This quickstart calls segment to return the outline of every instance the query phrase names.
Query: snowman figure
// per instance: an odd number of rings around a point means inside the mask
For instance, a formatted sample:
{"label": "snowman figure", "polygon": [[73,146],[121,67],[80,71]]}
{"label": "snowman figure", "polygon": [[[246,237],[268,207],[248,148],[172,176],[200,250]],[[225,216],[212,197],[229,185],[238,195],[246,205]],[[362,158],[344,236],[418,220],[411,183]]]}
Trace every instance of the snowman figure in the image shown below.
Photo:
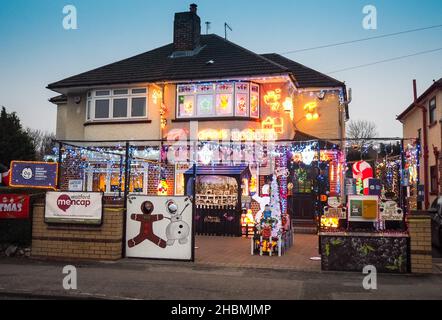
{"label": "snowman figure", "polygon": [[182,214],[186,208],[191,204],[187,203],[183,210],[178,214],[178,207],[176,203],[172,200],[168,200],[166,203],[166,207],[171,217],[166,219],[170,219],[170,222],[166,228],[167,246],[172,246],[177,239],[180,244],[186,244],[188,241],[188,237],[190,232],[190,228],[188,224],[182,220]]}

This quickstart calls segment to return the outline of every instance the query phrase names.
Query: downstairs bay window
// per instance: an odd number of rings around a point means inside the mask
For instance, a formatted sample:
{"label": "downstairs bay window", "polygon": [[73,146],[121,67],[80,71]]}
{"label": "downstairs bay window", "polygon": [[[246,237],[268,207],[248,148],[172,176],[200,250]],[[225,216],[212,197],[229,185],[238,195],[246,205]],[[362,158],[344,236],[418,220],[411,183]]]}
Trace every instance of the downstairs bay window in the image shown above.
{"label": "downstairs bay window", "polygon": [[[90,191],[103,192],[107,195],[117,195],[121,192],[124,192],[125,186],[124,168],[122,171],[119,166],[115,164],[111,164],[100,162],[95,163],[91,163],[85,171],[84,181],[85,180],[86,191]],[[132,193],[147,194],[148,186],[148,163],[142,162],[138,163],[136,162],[131,165],[131,170],[129,184],[129,192]]]}
{"label": "downstairs bay window", "polygon": [[87,95],[86,116],[86,122],[103,121],[118,121],[143,119],[147,119],[147,109],[148,93],[147,88],[141,87],[136,88],[103,89],[89,91]]}

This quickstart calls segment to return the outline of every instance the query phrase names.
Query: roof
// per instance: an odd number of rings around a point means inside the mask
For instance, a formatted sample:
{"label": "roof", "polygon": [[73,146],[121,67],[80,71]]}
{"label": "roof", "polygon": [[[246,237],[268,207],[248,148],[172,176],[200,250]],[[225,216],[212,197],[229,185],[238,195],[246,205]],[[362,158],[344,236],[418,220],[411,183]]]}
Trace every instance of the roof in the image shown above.
{"label": "roof", "polygon": [[280,55],[275,53],[273,53],[260,55],[283,66],[289,69],[289,70],[294,76],[299,87],[342,87],[346,84],[335,79],[303,65]]}
{"label": "roof", "polygon": [[431,93],[434,89],[438,88],[442,88],[442,79],[441,77],[438,81],[434,81],[432,85],[422,94],[419,96],[416,102],[414,102],[409,106],[399,115],[398,115],[396,119],[400,121],[401,120],[410,112],[414,109],[416,103],[419,104],[422,100],[426,98],[427,95]]}
{"label": "roof", "polygon": [[66,103],[67,101],[67,96],[65,95],[59,95],[54,97],[53,97],[49,99],[50,102],[56,104]]}
{"label": "roof", "polygon": [[[52,83],[48,85],[49,89],[103,85],[161,81],[184,81],[245,76],[276,75],[292,73],[294,77],[298,82],[300,87],[315,87],[342,86],[343,83],[281,56],[276,54],[259,55],[235,44],[215,34],[201,36],[201,50],[193,56],[174,58],[169,58],[174,50],[173,43],[158,48],[117,62]],[[209,65],[210,60],[215,62]]]}
{"label": "roof", "polygon": [[[242,176],[246,174],[250,175],[249,166],[246,164],[241,164],[237,166],[224,166],[220,165],[212,166],[197,166],[197,170],[196,174],[199,175],[225,175],[230,176],[235,175]],[[193,175],[193,168],[192,168],[183,173],[186,175]]]}

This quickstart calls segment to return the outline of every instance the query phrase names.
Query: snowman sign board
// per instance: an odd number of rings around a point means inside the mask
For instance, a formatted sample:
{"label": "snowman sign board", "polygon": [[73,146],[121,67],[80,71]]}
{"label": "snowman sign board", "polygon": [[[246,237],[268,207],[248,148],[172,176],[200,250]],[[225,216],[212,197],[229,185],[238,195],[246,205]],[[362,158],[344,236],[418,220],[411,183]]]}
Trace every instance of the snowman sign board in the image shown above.
{"label": "snowman sign board", "polygon": [[127,200],[126,245],[126,256],[130,257],[160,259],[183,260],[192,260],[193,238],[192,210],[193,206],[191,200],[185,196],[157,196],[129,195]]}

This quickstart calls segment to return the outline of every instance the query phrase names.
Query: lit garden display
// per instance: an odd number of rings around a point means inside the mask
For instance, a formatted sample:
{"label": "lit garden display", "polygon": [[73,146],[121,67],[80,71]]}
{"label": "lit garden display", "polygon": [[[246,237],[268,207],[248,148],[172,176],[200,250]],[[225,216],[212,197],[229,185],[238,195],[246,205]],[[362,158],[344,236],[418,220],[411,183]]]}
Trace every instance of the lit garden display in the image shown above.
{"label": "lit garden display", "polygon": [[[336,257],[349,240],[368,236],[372,238],[368,247],[360,240],[361,245],[359,261],[370,262],[373,256],[391,272],[403,270],[403,265],[407,260],[400,245],[407,236],[404,218],[410,207],[405,196],[414,193],[418,184],[417,178],[419,146],[412,142],[404,144],[404,150],[399,143],[380,141],[366,141],[362,142],[346,141],[344,150],[340,150],[341,141],[304,140],[298,141],[266,141],[265,136],[259,130],[248,128],[239,130],[217,129],[200,129],[198,136],[199,140],[191,143],[181,142],[177,143],[163,142],[145,146],[122,143],[104,147],[77,146],[65,144],[61,148],[62,171],[75,179],[84,179],[83,186],[84,191],[102,191],[106,197],[123,199],[127,185],[128,193],[149,194],[164,196],[173,194],[188,195],[193,189],[188,186],[189,177],[193,177],[193,159],[197,160],[197,171],[205,167],[206,174],[198,173],[195,194],[195,226],[200,234],[243,236],[251,240],[251,255],[281,256],[293,245],[293,217],[299,209],[291,204],[302,195],[311,195],[313,216],[319,230],[323,268],[342,269],[342,258]],[[241,108],[238,95],[249,89],[248,101],[252,84],[240,82],[226,86],[196,87],[197,92],[213,93],[214,111],[221,102],[228,110],[231,104],[217,101],[216,95],[229,95],[233,89],[232,111],[239,112]],[[388,245],[391,240],[401,254],[395,257],[396,261],[383,261],[375,244]],[[285,109],[284,101],[277,107],[278,92],[274,91],[266,100],[277,108]],[[278,123],[272,118],[262,124],[267,132],[278,130]],[[204,95],[196,94],[196,108],[205,108],[198,105],[198,99],[205,99]],[[266,170],[267,183],[262,180],[262,170]],[[171,156],[176,157],[180,162],[171,162]],[[376,236],[385,240],[375,240]],[[350,269],[349,261],[345,265]]]}
{"label": "lit garden display", "polygon": [[[374,265],[379,272],[407,272],[409,260],[408,251],[408,235],[405,217],[405,213],[407,208],[405,199],[417,182],[414,178],[410,178],[410,173],[416,173],[418,164],[415,157],[418,149],[412,144],[408,144],[405,151],[398,142],[393,141],[388,144],[382,141],[378,143],[368,141],[356,147],[353,142],[349,148],[350,152],[344,192],[344,205],[330,197],[328,205],[324,209],[321,219],[320,238],[320,247],[322,266],[323,270],[337,270],[358,271],[362,269],[364,265]],[[351,160],[352,156],[362,158],[366,160]]]}

